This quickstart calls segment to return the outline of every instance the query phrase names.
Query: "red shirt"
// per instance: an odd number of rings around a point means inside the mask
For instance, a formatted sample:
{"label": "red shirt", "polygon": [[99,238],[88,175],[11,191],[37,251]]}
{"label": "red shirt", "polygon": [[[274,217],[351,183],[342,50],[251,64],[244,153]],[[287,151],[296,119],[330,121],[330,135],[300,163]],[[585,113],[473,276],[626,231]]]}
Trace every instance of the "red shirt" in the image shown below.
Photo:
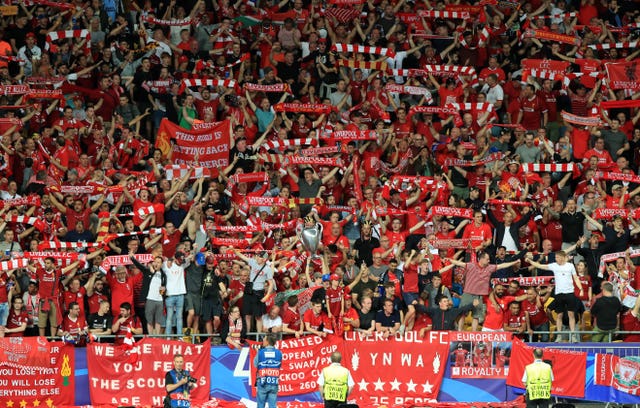
{"label": "red shirt", "polygon": [[[13,329],[21,327],[24,324],[28,324],[29,318],[27,313],[24,309],[17,315],[12,307],[7,320],[6,329]],[[14,333],[6,333],[5,336],[8,337],[20,337],[24,335],[24,332],[16,332]]]}
{"label": "red shirt", "polygon": [[4,272],[0,272],[0,303],[7,303],[8,301],[8,295],[7,284],[9,281],[8,275]]}
{"label": "red shirt", "polygon": [[294,310],[288,307],[286,307],[283,314],[282,318],[283,324],[287,324],[287,327],[298,332],[301,328],[301,319],[298,310]]}
{"label": "red shirt", "polygon": [[521,125],[528,130],[538,130],[542,125],[542,121],[543,113],[548,111],[546,103],[540,98],[534,95],[531,99],[524,98],[520,104],[520,111],[522,115]]}
{"label": "red shirt", "polygon": [[116,335],[115,344],[119,345],[123,344],[125,338],[130,329],[141,329],[142,327],[139,319],[135,316],[131,316],[120,325],[118,331],[114,334]]}
{"label": "red shirt", "polygon": [[103,301],[109,301],[108,297],[104,294],[93,291],[95,292],[89,297],[88,296],[89,315],[94,314],[98,312],[100,303]]}
{"label": "red shirt", "polygon": [[405,264],[403,270],[404,282],[403,289],[405,293],[419,293],[418,280],[418,264],[413,264],[409,265]]}
{"label": "red shirt", "polygon": [[60,294],[59,282],[61,275],[61,270],[54,270],[50,272],[45,271],[43,268],[38,268],[36,272],[37,279],[39,283],[39,288],[38,293],[42,299],[53,299],[57,300]]}
{"label": "red shirt", "polygon": [[132,276],[128,276],[124,282],[121,282],[116,279],[114,275],[110,274],[107,275],[107,279],[111,290],[111,310],[114,317],[119,315],[120,311],[120,305],[126,302],[130,303],[133,307],[134,303],[134,287],[137,282],[142,280],[142,272]]}
{"label": "red shirt", "polygon": [[327,315],[322,312],[316,316],[311,308],[304,313],[303,319],[306,328],[306,323],[309,323],[310,327],[315,330],[318,330],[321,325],[325,323]]}
{"label": "red shirt", "polygon": [[86,330],[88,327],[85,319],[83,315],[79,315],[76,320],[72,320],[68,315],[66,315],[61,326],[62,331],[67,332],[71,335],[78,335],[82,331]]}
{"label": "red shirt", "polygon": [[493,330],[502,330],[504,321],[505,314],[504,312],[508,306],[511,302],[515,301],[515,297],[511,296],[502,296],[504,297],[494,299],[499,305],[501,310],[498,313],[495,309],[491,301],[487,299],[486,306],[487,309],[485,321],[482,327]]}
{"label": "red shirt", "polygon": [[78,292],[72,292],[68,290],[64,292],[63,296],[64,302],[64,310],[69,310],[69,306],[71,302],[77,302],[80,308],[80,314],[85,317],[85,306],[86,290],[84,287],[80,287]]}
{"label": "red shirt", "polygon": [[327,306],[331,312],[332,316],[340,316],[341,312],[342,299],[344,298],[344,290],[340,287],[336,289],[330,288],[326,290]]}
{"label": "red shirt", "polygon": [[589,299],[588,292],[588,288],[591,288],[592,284],[591,281],[591,277],[587,275],[583,276],[578,275],[578,277],[582,285],[583,291],[583,293],[581,297],[580,294],[580,290],[574,283],[574,294],[579,300],[584,301],[588,301]]}
{"label": "red shirt", "polygon": [[539,227],[541,238],[541,240],[548,239],[552,242],[552,251],[560,251],[562,244],[562,225],[556,220],[551,220],[546,224],[539,222]]}
{"label": "red shirt", "polygon": [[[509,311],[507,311],[505,317],[504,322],[507,326],[511,328],[522,328],[524,325],[526,328],[526,319],[525,314],[521,309],[518,315],[514,315]],[[513,334],[520,337],[523,334]]]}
{"label": "red shirt", "polygon": [[476,226],[474,222],[472,222],[465,227],[463,234],[463,239],[471,239],[471,243],[474,248],[481,244],[488,239],[492,239],[492,232],[491,228],[487,223],[483,223],[479,226]]}

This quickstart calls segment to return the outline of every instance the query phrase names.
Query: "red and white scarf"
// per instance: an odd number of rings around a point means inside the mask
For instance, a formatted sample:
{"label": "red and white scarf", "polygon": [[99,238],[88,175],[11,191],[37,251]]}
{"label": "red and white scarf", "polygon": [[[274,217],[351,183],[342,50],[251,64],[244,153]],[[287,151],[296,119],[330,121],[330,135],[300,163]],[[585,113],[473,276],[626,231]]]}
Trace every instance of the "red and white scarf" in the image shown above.
{"label": "red and white scarf", "polygon": [[523,172],[574,172],[574,163],[556,163],[552,164],[534,163],[525,163],[521,165]]}
{"label": "red and white scarf", "polygon": [[462,239],[437,239],[434,243],[433,241],[433,246],[437,249],[465,249],[470,248],[472,244],[472,240],[468,238],[464,238]]}
{"label": "red and white scarf", "polygon": [[[619,258],[626,258],[628,252],[619,252],[615,253],[605,254],[601,256],[601,263],[600,261],[598,276],[602,278],[606,269],[606,263],[617,260]],[[631,249],[627,256],[632,257],[630,258],[640,257],[640,249]]]}
{"label": "red and white scarf", "polygon": [[17,95],[24,94],[30,91],[30,89],[29,85],[0,85],[0,94],[5,95]]}
{"label": "red and white scarf", "polygon": [[8,222],[28,224],[33,226],[40,231],[42,231],[46,228],[46,224],[41,220],[36,217],[30,217],[18,215],[14,216],[9,215],[4,218]]}
{"label": "red and white scarf", "polygon": [[601,122],[601,118],[598,116],[594,116],[584,117],[580,116],[564,111],[562,111],[561,115],[564,120],[569,123],[590,127],[596,126],[600,126]]}
{"label": "red and white scarf", "polygon": [[182,19],[177,19],[165,20],[156,18],[152,16],[146,15],[141,16],[145,22],[157,25],[166,26],[184,26],[192,24],[192,19],[189,17]]}
{"label": "red and white scarf", "polygon": [[498,153],[493,153],[483,159],[477,160],[468,160],[453,158],[449,158],[445,160],[444,167],[451,167],[455,166],[460,167],[474,167],[487,164],[499,160],[503,160],[504,154],[500,152],[496,152]]}
{"label": "red and white scarf", "polygon": [[361,45],[349,44],[338,43],[331,46],[331,50],[336,51],[340,53],[358,53],[378,55],[383,55],[391,58],[395,58],[395,52],[388,48],[378,47],[374,47]]}
{"label": "red and white scarf", "polygon": [[0,200],[0,208],[6,208],[22,206],[40,206],[41,202],[40,197],[36,195],[30,195],[30,196],[4,200]]}
{"label": "red and white scarf", "polygon": [[507,205],[516,206],[530,206],[531,204],[532,203],[522,201],[508,200],[491,199],[487,202],[492,205],[500,205],[509,206]]}
{"label": "red and white scarf", "polygon": [[631,210],[623,208],[598,208],[594,210],[592,217],[595,219],[610,219],[616,216],[621,216],[625,218],[632,216],[634,219],[639,217],[640,213],[640,209],[635,209]]}
{"label": "red and white scarf", "polygon": [[327,139],[343,141],[362,140],[377,140],[377,133],[372,130],[357,130],[353,131],[347,130],[342,130],[338,131],[335,131],[330,135],[321,138]]}
{"label": "red and white scarf", "polygon": [[556,33],[549,31],[528,29],[521,35],[525,38],[535,38],[539,40],[547,40],[551,41],[560,42],[573,45],[579,45],[580,39],[574,36]]}
{"label": "red and white scarf", "polygon": [[191,169],[195,170],[190,174],[190,179],[199,179],[204,177],[206,178],[211,177],[211,169],[203,167],[196,167],[184,165],[168,165],[164,167],[166,179],[170,181],[171,180],[180,178],[184,177]]}
{"label": "red and white scarf", "polygon": [[306,103],[308,104],[298,103],[278,103],[272,106],[276,112],[294,112],[309,113],[324,114],[328,114],[332,111],[333,107],[329,105],[321,104],[314,104]]}
{"label": "red and white scarf", "polygon": [[282,92],[286,93],[291,94],[291,89],[288,83],[279,83],[267,85],[262,84],[250,83],[244,83],[244,89],[253,92],[276,93],[282,93]]}
{"label": "red and white scarf", "polygon": [[596,177],[604,180],[623,181],[634,183],[640,183],[640,176],[632,174],[628,174],[615,172],[597,172]]}
{"label": "red and white scarf", "polygon": [[324,146],[322,147],[308,148],[300,151],[300,155],[312,156],[316,156],[341,152],[342,150],[340,146]]}
{"label": "red and white scarf", "polygon": [[4,261],[0,262],[0,271],[5,272],[13,270],[27,267],[29,263],[29,259],[16,259],[12,260]]}
{"label": "red and white scarf", "polygon": [[38,250],[53,249],[74,249],[95,248],[100,247],[103,243],[91,242],[71,242],[49,241],[42,241],[38,246]]}
{"label": "red and white scarf", "polygon": [[[132,265],[133,263],[129,255],[118,255],[114,256],[109,256],[104,259],[100,266],[103,270],[108,271],[111,267],[116,266],[121,266]],[[155,256],[151,254],[135,254],[134,256],[139,263],[146,264],[152,262]]]}
{"label": "red and white scarf", "polygon": [[135,211],[127,213],[118,214],[118,217],[129,217],[138,216],[142,217],[158,213],[164,213],[165,209],[164,203],[154,203],[156,204],[151,204],[147,206],[142,207]]}
{"label": "red and white scarf", "polygon": [[445,108],[449,108],[454,109],[458,111],[470,111],[493,112],[494,107],[493,104],[485,102],[486,103],[452,103],[445,105]]}
{"label": "red and white scarf", "polygon": [[521,277],[507,278],[503,279],[495,278],[491,280],[491,284],[494,285],[499,284],[504,285],[508,285],[512,281],[518,282],[521,287],[543,286],[547,286],[553,284],[555,280],[553,276],[538,276],[536,277]]}
{"label": "red and white scarf", "polygon": [[302,139],[290,139],[282,140],[268,141],[261,145],[261,147],[267,150],[272,150],[285,149],[290,147],[301,146],[306,146],[310,145],[313,146],[317,146],[318,142],[317,139],[311,138],[306,138]]}
{"label": "red and white scarf", "polygon": [[618,42],[611,44],[612,43],[594,44],[588,45],[588,47],[597,50],[608,50],[613,48],[618,49],[637,48],[639,41],[627,41],[625,42]]}
{"label": "red and white scarf", "polygon": [[77,38],[85,40],[84,47],[86,51],[90,51],[91,47],[91,37],[89,29],[83,29],[81,30],[73,30],[53,31],[47,34],[46,38],[45,49],[49,50],[51,43],[58,40],[62,39]]}
{"label": "red and white scarf", "polygon": [[222,87],[235,89],[237,86],[236,80],[227,80],[204,78],[186,78],[182,79],[179,91],[181,94],[188,87],[204,87],[208,86],[213,87]]}
{"label": "red and white scarf", "polygon": [[449,217],[459,217],[464,218],[473,219],[473,213],[474,213],[473,209],[467,208],[446,207],[442,206],[432,206],[431,211],[432,215],[444,216]]}
{"label": "red and white scarf", "polygon": [[418,86],[412,86],[396,84],[392,83],[385,84],[385,90],[392,93],[406,94],[415,95],[421,95],[428,96],[432,102],[431,94],[426,88]]}
{"label": "red and white scarf", "polygon": [[460,12],[454,11],[448,11],[426,10],[418,10],[417,13],[418,16],[424,18],[430,18],[453,19],[463,19],[465,20],[470,18],[469,12],[464,11]]}

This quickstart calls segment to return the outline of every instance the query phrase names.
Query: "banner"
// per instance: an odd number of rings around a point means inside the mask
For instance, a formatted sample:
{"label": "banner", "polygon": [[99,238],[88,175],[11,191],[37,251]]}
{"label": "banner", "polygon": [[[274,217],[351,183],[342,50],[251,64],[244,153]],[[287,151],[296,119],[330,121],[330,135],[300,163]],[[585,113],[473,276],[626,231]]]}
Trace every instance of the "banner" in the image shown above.
{"label": "banner", "polygon": [[[585,378],[584,374],[586,366],[587,353],[574,351],[549,348],[544,348],[543,360],[549,360],[552,366],[554,378],[551,391],[553,395],[572,398],[584,398],[585,390]],[[512,344],[512,349],[509,373],[507,377],[507,385],[519,388],[525,388],[521,380],[526,366],[534,361],[533,352],[534,348],[527,345],[519,339],[514,338]]]}
{"label": "banner", "polygon": [[[229,165],[229,150],[231,133],[230,122],[227,120],[220,122],[218,126],[212,128],[199,130],[187,130],[171,122],[166,118],[161,121],[155,146],[160,149],[165,157],[170,155],[174,164],[183,164],[208,168],[223,168]],[[175,141],[172,145],[171,140]]]}
{"label": "banner", "polygon": [[0,407],[49,407],[63,405],[74,405],[75,381],[74,347],[63,342],[49,342],[43,337],[9,337],[0,339]]}
{"label": "banner", "polygon": [[191,344],[178,341],[171,341],[160,339],[144,338],[134,344],[133,352],[138,353],[140,357],[135,363],[131,363],[129,354],[124,348],[108,344],[91,343],[87,349],[87,360],[89,376],[89,384],[92,404],[97,405],[103,404],[108,405],[162,406],[165,395],[165,374],[173,368],[173,358],[175,354],[182,354],[185,361],[185,370],[189,371],[191,376],[199,380],[191,393],[191,400],[196,403],[202,403],[209,399],[210,372],[209,367],[210,341],[200,344]]}
{"label": "banner", "polygon": [[552,60],[546,59],[523,59],[522,62],[522,68],[528,70],[542,70],[557,73],[565,73],[570,64],[569,62]]}
{"label": "banner", "polygon": [[[278,387],[278,396],[297,395],[312,392],[318,389],[317,381],[323,368],[331,364],[330,357],[333,352],[341,352],[342,340],[339,336],[329,336],[324,339],[318,336],[305,336],[298,339],[294,338],[278,341],[276,345],[283,355]],[[250,356],[250,362],[253,362],[257,354],[257,343],[251,341]],[[256,372],[256,367],[251,363],[251,384],[255,384]],[[252,387],[252,392],[255,397],[255,387]]]}
{"label": "banner", "polygon": [[417,332],[409,331],[387,339],[383,338],[383,333],[375,333],[369,336],[362,333],[345,332],[344,349],[342,364],[349,369],[356,383],[349,398],[363,398],[375,404],[396,405],[422,405],[436,400],[444,375],[449,348],[449,332],[428,332],[425,338],[420,338]]}
{"label": "banner", "polygon": [[509,362],[511,354],[512,340],[512,334],[507,332],[450,332],[450,339],[451,343],[450,353],[451,378],[506,378],[509,372]]}
{"label": "banner", "polygon": [[594,376],[594,384],[610,387],[617,391],[636,396],[640,395],[640,359],[637,357],[622,357],[612,354],[605,354],[595,353]]}
{"label": "banner", "polygon": [[611,63],[606,63],[605,66],[609,80],[609,86],[613,89],[626,89],[636,91],[640,90],[640,67],[636,61],[629,61],[631,62]]}

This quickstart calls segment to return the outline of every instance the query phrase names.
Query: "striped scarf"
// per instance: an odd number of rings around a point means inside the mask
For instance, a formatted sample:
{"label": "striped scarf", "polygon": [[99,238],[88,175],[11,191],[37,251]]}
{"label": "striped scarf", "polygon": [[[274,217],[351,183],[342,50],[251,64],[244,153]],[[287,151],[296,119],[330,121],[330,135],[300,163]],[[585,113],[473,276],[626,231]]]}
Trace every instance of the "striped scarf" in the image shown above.
{"label": "striped scarf", "polygon": [[235,80],[225,80],[205,78],[185,78],[187,79],[182,79],[181,84],[179,89],[179,93],[183,93],[187,87],[222,87],[234,89],[238,86]]}
{"label": "striped scarf", "polygon": [[383,55],[391,58],[395,58],[395,52],[388,48],[367,46],[351,44],[347,44],[337,43],[332,46],[330,50],[335,51],[342,53],[360,53],[374,55]]}
{"label": "striped scarf", "polygon": [[152,16],[147,15],[143,15],[142,18],[144,21],[152,24],[164,26],[184,26],[192,24],[192,19],[189,17],[182,19],[174,19],[168,20],[158,19]]}
{"label": "striped scarf", "polygon": [[305,138],[303,139],[290,139],[282,140],[268,141],[262,144],[261,147],[267,150],[277,150],[282,148],[286,148],[298,146],[304,146],[306,145],[317,146],[318,142],[317,139],[309,138]]}
{"label": "striped scarf", "polygon": [[14,259],[12,260],[4,261],[0,262],[0,271],[6,272],[9,271],[22,268],[26,268],[27,267],[29,263],[29,259]]}
{"label": "striped scarf", "polygon": [[574,163],[555,163],[551,164],[547,163],[525,163],[520,166],[523,172],[574,172]]}
{"label": "striped scarf", "polygon": [[276,112],[296,112],[309,113],[324,114],[328,114],[332,111],[333,107],[329,105],[321,104],[316,104],[290,103],[278,103],[272,106]]}
{"label": "striped scarf", "polygon": [[448,11],[426,10],[418,10],[417,13],[418,16],[424,18],[432,18],[437,19],[435,18],[448,19],[463,19],[465,20],[470,18],[470,13],[466,11],[460,11],[462,12],[454,11]]}
{"label": "striped scarf", "polygon": [[282,93],[282,92],[290,94],[292,93],[291,89],[288,83],[278,83],[269,85],[250,83],[244,83],[244,89],[253,92],[276,93]]}
{"label": "striped scarf", "polygon": [[190,179],[199,179],[204,177],[206,178],[211,177],[211,169],[203,167],[196,167],[184,165],[168,165],[164,167],[166,179],[170,181],[171,180],[180,178],[184,177],[191,169],[195,170],[190,174]]}
{"label": "striped scarf", "polygon": [[91,49],[91,37],[89,29],[83,29],[81,30],[73,30],[53,31],[47,34],[46,38],[45,49],[49,50],[52,42],[63,39],[76,38],[85,39],[84,47],[86,52],[89,52]]}
{"label": "striped scarf", "polygon": [[0,85],[0,94],[5,95],[17,95],[24,94],[30,91],[30,87],[27,85]]}
{"label": "striped scarf", "polygon": [[599,116],[594,116],[584,117],[572,114],[562,110],[561,115],[566,122],[583,126],[593,127],[594,126],[598,126],[601,124],[601,120]]}
{"label": "striped scarf", "polygon": [[600,44],[594,44],[588,45],[588,47],[597,50],[608,50],[613,48],[618,49],[637,48],[639,41],[627,41],[625,42],[608,43]]}

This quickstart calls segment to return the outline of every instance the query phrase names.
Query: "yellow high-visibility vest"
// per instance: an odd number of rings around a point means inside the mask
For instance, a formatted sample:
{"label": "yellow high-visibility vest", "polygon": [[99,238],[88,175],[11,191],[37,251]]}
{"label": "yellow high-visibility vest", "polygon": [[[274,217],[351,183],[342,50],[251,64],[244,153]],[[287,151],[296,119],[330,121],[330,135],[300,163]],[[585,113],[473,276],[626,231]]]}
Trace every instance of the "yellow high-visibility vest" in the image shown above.
{"label": "yellow high-visibility vest", "polygon": [[537,361],[528,365],[525,369],[527,376],[526,388],[529,399],[549,399],[551,396],[552,374],[552,370],[550,365],[541,361]]}
{"label": "yellow high-visibility vest", "polygon": [[323,396],[325,400],[342,401],[346,401],[348,389],[348,383],[349,373],[348,369],[337,364],[333,364],[323,369],[324,386],[323,387]]}

